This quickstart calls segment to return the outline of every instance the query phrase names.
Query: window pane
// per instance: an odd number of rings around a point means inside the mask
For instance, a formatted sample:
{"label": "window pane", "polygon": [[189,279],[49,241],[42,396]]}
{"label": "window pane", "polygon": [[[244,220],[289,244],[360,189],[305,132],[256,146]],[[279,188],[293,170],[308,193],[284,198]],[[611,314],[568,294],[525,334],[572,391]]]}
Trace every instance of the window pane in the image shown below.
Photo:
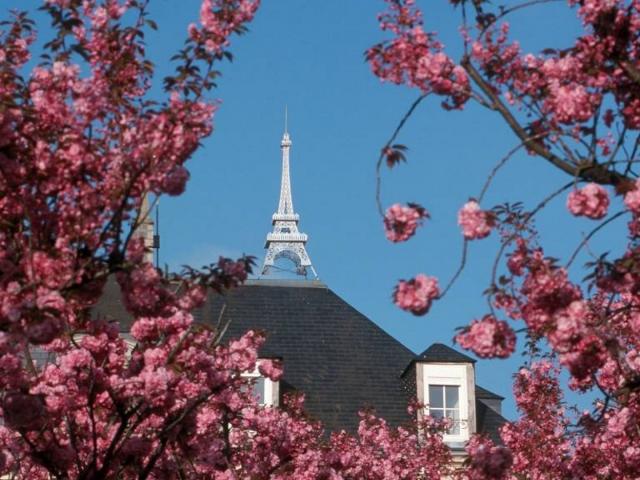
{"label": "window pane", "polygon": [[439,385],[429,385],[429,406],[433,408],[444,408],[444,403],[443,394],[444,390],[443,386]]}
{"label": "window pane", "polygon": [[459,408],[459,386],[445,386],[446,408]]}
{"label": "window pane", "polygon": [[430,416],[436,419],[440,419],[444,418],[444,411],[442,410],[430,409],[429,412]]}
{"label": "window pane", "polygon": [[449,427],[448,433],[452,435],[460,435],[460,423],[459,410],[446,410],[446,417],[452,420],[452,424],[450,428]]}
{"label": "window pane", "polygon": [[253,395],[257,400],[259,404],[263,405],[265,402],[265,378],[261,376],[256,378],[255,377],[255,382],[253,386]]}

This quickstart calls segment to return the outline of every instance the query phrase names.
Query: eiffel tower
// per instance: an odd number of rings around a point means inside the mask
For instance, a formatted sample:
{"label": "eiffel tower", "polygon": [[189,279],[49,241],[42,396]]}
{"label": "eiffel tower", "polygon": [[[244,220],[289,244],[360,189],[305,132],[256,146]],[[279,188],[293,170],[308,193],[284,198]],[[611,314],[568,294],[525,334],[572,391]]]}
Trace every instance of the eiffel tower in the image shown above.
{"label": "eiffel tower", "polygon": [[282,157],[282,172],[280,198],[277,212],[272,215],[273,231],[267,234],[265,247],[267,251],[261,274],[266,275],[279,259],[286,258],[295,264],[297,274],[306,276],[311,272],[316,279],[317,275],[305,248],[308,236],[298,230],[299,215],[294,212],[291,190],[291,185],[289,169],[289,152],[292,143],[287,128],[287,115],[285,111],[285,129],[281,143]]}

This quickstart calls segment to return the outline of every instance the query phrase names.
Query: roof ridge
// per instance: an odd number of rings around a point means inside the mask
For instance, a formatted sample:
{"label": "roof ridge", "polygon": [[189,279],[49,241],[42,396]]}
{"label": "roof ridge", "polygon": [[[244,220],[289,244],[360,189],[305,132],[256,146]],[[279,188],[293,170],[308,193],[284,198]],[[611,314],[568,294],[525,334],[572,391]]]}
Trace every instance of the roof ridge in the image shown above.
{"label": "roof ridge", "polygon": [[[484,398],[487,399],[492,398],[504,400],[506,398],[502,396],[481,386],[476,383],[475,389],[476,391],[476,397],[480,398]],[[480,393],[480,395],[477,394]]]}
{"label": "roof ridge", "polygon": [[416,360],[421,361],[465,363],[476,363],[476,360],[443,343],[436,342],[432,344],[419,355]]}
{"label": "roof ridge", "polygon": [[328,289],[327,285],[317,279],[311,280],[275,279],[253,278],[254,279],[249,279],[244,282],[243,286],[275,287],[285,287],[308,288],[323,288]]}

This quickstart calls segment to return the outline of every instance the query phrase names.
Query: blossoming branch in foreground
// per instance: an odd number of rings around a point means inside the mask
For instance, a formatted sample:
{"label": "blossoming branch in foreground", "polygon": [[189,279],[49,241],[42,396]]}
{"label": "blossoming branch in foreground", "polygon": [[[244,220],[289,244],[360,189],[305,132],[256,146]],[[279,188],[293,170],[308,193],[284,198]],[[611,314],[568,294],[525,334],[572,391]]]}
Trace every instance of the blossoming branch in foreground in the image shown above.
{"label": "blossoming branch in foreground", "polygon": [[480,320],[474,320],[469,327],[465,328],[462,333],[456,335],[455,340],[459,345],[466,349],[472,350],[475,354],[482,358],[508,358],[515,350],[516,336],[513,330],[507,322],[496,319],[493,315],[486,315]]}
{"label": "blossoming branch in foreground", "polygon": [[425,218],[429,218],[429,214],[424,208],[417,204],[413,203],[409,203],[406,207],[399,204],[392,205],[386,212],[384,219],[385,234],[388,240],[395,243],[405,241],[412,237]]}
{"label": "blossoming branch in foreground", "polygon": [[608,192],[601,186],[594,183],[589,183],[580,189],[576,189],[569,193],[567,200],[567,207],[572,214],[576,216],[585,216],[592,219],[600,219],[606,216],[610,202]]}
{"label": "blossoming branch in foreground", "polygon": [[429,310],[433,301],[440,295],[438,280],[434,277],[430,277],[423,274],[418,274],[415,278],[407,281],[401,280],[397,285],[394,294],[394,301],[397,306],[416,315],[425,315]]}
{"label": "blossoming branch in foreground", "polygon": [[482,210],[478,202],[474,200],[469,200],[460,210],[458,214],[458,222],[466,239],[472,240],[485,238],[491,233],[491,229],[495,226],[495,218],[492,212]]}

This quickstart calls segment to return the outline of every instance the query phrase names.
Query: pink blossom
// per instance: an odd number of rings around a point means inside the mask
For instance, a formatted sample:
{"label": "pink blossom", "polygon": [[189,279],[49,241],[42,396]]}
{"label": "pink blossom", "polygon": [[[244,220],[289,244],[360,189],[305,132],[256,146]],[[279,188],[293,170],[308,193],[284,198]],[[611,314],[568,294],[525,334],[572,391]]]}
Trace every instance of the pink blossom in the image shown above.
{"label": "pink blossom", "polygon": [[565,309],[560,310],[555,316],[556,328],[549,336],[550,343],[554,346],[555,349],[561,352],[565,352],[572,348],[572,344],[578,341],[587,331],[586,326],[588,319],[588,309],[583,301],[574,301]]}
{"label": "pink blossom", "polygon": [[168,371],[163,367],[153,370],[145,370],[140,374],[140,378],[143,382],[144,394],[145,399],[154,407],[159,407],[163,405],[168,401],[168,397],[170,394],[169,386],[170,376]]}
{"label": "pink blossom", "polygon": [[57,259],[41,251],[37,251],[32,254],[30,271],[33,281],[40,282],[44,285],[52,289],[56,289],[65,285],[66,282],[70,280],[70,275],[68,271],[69,263],[66,259]]}
{"label": "pink blossom", "polygon": [[464,237],[470,240],[486,238],[491,233],[491,229],[495,226],[495,217],[491,212],[482,210],[479,205],[475,200],[471,200],[464,205],[458,214],[458,224],[461,226]]}
{"label": "pink blossom", "polygon": [[576,381],[580,382],[584,380],[591,381],[591,376],[606,363],[607,356],[607,352],[601,338],[592,333],[579,337],[569,350],[560,354],[560,361],[569,371]]}
{"label": "pink blossom", "polygon": [[594,107],[600,103],[599,95],[590,93],[581,85],[576,84],[570,85],[561,85],[559,81],[553,80],[549,86],[550,94],[545,103],[544,109],[552,113],[557,121],[561,123],[565,123],[584,122],[590,119],[594,113]]}
{"label": "pink blossom", "polygon": [[43,287],[39,287],[38,292],[36,303],[37,307],[42,310],[51,309],[61,311],[65,308],[66,303],[59,291],[53,290],[49,290]]}
{"label": "pink blossom", "polygon": [[[46,0],[72,22],[70,36],[61,31],[68,22],[53,26],[53,39],[62,34],[73,56],[51,54],[53,62],[25,70],[34,36],[24,19],[12,17],[0,33],[0,119],[0,218],[0,397],[2,401],[0,476],[32,479],[105,477],[166,478],[188,465],[185,475],[196,478],[373,479],[452,478],[458,474],[470,479],[637,478],[640,467],[639,400],[638,396],[640,283],[638,238],[617,242],[627,249],[572,274],[556,260],[545,257],[532,223],[516,211],[501,217],[504,249],[518,243],[490,288],[489,301],[523,323],[529,337],[560,362],[529,363],[516,376],[513,389],[521,417],[501,427],[502,447],[476,437],[468,441],[469,462],[456,472],[438,421],[417,418],[398,429],[371,412],[362,412],[357,433],[339,432],[325,436],[321,425],[305,416],[301,396],[283,400],[284,408],[262,409],[254,403],[240,374],[254,369],[264,337],[254,332],[219,345],[216,331],[195,323],[190,310],[207,299],[211,291],[224,291],[243,282],[251,271],[251,261],[222,259],[203,272],[193,271],[180,289],[144,261],[140,242],[124,251],[130,221],[145,192],[178,194],[183,190],[188,176],[185,163],[212,129],[216,103],[207,99],[200,71],[217,70],[234,32],[242,32],[257,10],[257,0],[203,0],[199,25],[189,26],[186,48],[166,97],[149,104],[148,87],[153,84],[137,19],[145,19],[137,2],[125,0]],[[389,9],[379,19],[387,38],[366,53],[371,67],[380,80],[408,85],[423,94],[440,96],[444,109],[463,108],[473,91],[483,105],[508,109],[523,132],[534,137],[525,147],[548,158],[562,155],[582,177],[596,175],[627,191],[624,143],[608,163],[620,139],[640,128],[637,70],[640,3],[615,0],[568,0],[584,26],[573,44],[525,55],[500,18],[501,9],[486,1],[462,33],[470,52],[458,62],[426,27],[414,0],[388,0]],[[501,356],[513,350],[513,333],[504,322],[486,318],[477,320],[458,336],[481,354]],[[394,301],[411,312],[424,313],[439,294],[436,280],[422,275],[397,285]],[[126,320],[90,314],[115,273],[135,342],[125,341],[110,323]],[[558,377],[563,370],[569,372],[571,388],[596,391],[612,400],[598,402],[576,422],[566,407]],[[606,214],[608,197],[589,185],[568,195],[571,213],[599,219]],[[497,218],[477,205],[462,214],[465,238],[488,236]],[[395,241],[408,239],[422,219],[398,211],[385,226]],[[640,192],[628,190],[624,205],[635,215],[629,227],[634,238],[640,230]],[[30,365],[25,355],[35,343],[51,356],[47,365]],[[278,379],[279,365],[264,364],[262,373]],[[388,162],[401,157],[386,150]],[[203,85],[202,93],[182,88]],[[588,169],[581,169],[581,159],[588,159]]]}
{"label": "pink blossom", "polygon": [[192,285],[187,288],[185,292],[180,298],[180,306],[185,310],[190,311],[198,307],[202,306],[206,299],[207,292],[206,288],[201,285]]}
{"label": "pink blossom", "polygon": [[151,318],[147,318],[141,317],[132,325],[130,334],[137,340],[140,341],[148,341],[154,339],[159,334],[157,323]]}
{"label": "pink blossom", "polygon": [[515,350],[516,336],[512,328],[504,321],[498,320],[492,315],[486,315],[480,320],[474,320],[469,327],[455,337],[455,341],[464,348],[471,350],[477,355],[482,358],[508,358]]}
{"label": "pink blossom", "polygon": [[[231,1],[213,0],[203,0],[200,11],[200,22],[202,25],[202,33],[205,38],[203,43],[209,51],[218,53],[229,44],[229,37],[239,26],[252,20],[260,4],[260,0],[235,0]],[[190,25],[189,30],[190,37],[193,38],[200,35]]]}
{"label": "pink blossom", "polygon": [[189,178],[189,173],[183,166],[177,167],[166,176],[162,184],[163,191],[169,195],[175,196],[183,193],[185,189],[186,184]]}
{"label": "pink blossom", "polygon": [[594,183],[590,183],[580,189],[576,189],[569,193],[567,200],[567,207],[572,214],[578,216],[585,216],[592,219],[600,219],[606,216],[610,201],[607,191],[600,185]]}
{"label": "pink blossom", "polygon": [[624,197],[624,203],[627,208],[633,213],[637,215],[640,214],[640,180],[637,180],[635,184],[633,189],[627,192]]}
{"label": "pink blossom", "polygon": [[440,295],[438,280],[434,277],[429,277],[423,274],[418,274],[415,278],[407,281],[403,280],[399,281],[394,292],[394,301],[397,306],[416,315],[425,315],[429,310],[433,301]]}
{"label": "pink blossom", "polygon": [[505,478],[508,470],[511,466],[513,462],[513,457],[511,451],[507,448],[503,446],[498,446],[488,439],[477,437],[473,437],[466,446],[466,450],[470,458],[469,480],[499,480]]}
{"label": "pink blossom", "polygon": [[443,52],[443,45],[435,39],[435,34],[424,32],[421,13],[416,9],[413,1],[399,3],[389,2],[389,12],[380,16],[382,29],[392,32],[396,37],[390,41],[381,43],[369,49],[366,55],[374,74],[383,80],[399,84],[403,83],[419,89],[425,94],[435,94],[447,97],[446,108],[462,108],[470,96],[469,80],[465,71]]}
{"label": "pink blossom", "polygon": [[512,253],[508,255],[507,266],[511,274],[516,276],[520,276],[524,273],[524,269],[527,261],[528,253],[527,244],[522,238],[516,239],[517,247]]}
{"label": "pink blossom", "polygon": [[258,366],[259,372],[264,376],[268,378],[273,381],[278,381],[282,378],[283,372],[282,365],[277,361],[264,359],[259,361]]}
{"label": "pink blossom", "polygon": [[416,204],[408,204],[406,207],[399,204],[393,204],[387,211],[384,218],[385,236],[391,241],[395,243],[405,241],[415,234],[417,227],[421,224],[423,219],[429,217],[428,212],[422,207]]}
{"label": "pink blossom", "polygon": [[164,349],[160,348],[151,348],[144,351],[144,362],[145,366],[151,368],[155,369],[161,367],[165,365],[167,360],[167,353]]}

